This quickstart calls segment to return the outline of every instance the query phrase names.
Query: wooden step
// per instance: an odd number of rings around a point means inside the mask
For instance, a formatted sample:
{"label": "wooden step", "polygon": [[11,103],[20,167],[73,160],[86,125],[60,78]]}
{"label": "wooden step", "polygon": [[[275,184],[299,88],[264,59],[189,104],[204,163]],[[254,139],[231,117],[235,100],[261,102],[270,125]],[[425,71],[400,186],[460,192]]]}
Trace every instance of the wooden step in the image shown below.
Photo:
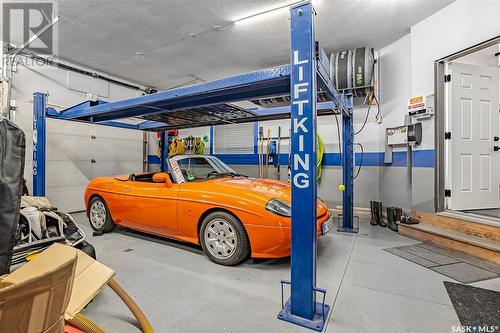
{"label": "wooden step", "polygon": [[416,239],[423,241],[430,242],[443,247],[462,252],[499,264],[500,264],[500,242],[498,241],[463,233],[458,231],[444,229],[430,224],[421,223],[413,225],[399,224],[399,232],[401,235]]}
{"label": "wooden step", "polygon": [[500,227],[492,225],[475,222],[459,218],[445,216],[437,214],[427,213],[417,211],[414,215],[421,223],[437,227],[448,230],[455,231],[465,234],[495,241],[500,241]]}

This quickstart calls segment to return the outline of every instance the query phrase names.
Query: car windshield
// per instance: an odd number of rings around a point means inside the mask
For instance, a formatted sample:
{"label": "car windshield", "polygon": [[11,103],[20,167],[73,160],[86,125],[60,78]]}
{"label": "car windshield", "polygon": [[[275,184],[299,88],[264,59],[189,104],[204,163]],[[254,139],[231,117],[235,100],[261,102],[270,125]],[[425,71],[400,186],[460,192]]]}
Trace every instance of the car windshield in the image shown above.
{"label": "car windshield", "polygon": [[212,178],[223,177],[229,177],[244,176],[236,172],[231,168],[217,158],[212,156],[198,156],[176,156],[170,159],[170,162],[173,173],[179,183],[185,182],[204,181]]}

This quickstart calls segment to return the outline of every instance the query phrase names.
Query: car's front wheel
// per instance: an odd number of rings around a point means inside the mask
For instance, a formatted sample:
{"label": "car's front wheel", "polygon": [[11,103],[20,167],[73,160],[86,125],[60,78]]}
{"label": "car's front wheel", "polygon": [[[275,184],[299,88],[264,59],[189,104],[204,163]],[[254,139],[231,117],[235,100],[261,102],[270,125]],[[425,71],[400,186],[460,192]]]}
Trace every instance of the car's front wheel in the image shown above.
{"label": "car's front wheel", "polygon": [[210,213],[203,221],[200,230],[200,242],[204,251],[211,260],[216,263],[229,266],[237,264],[249,256],[250,248],[248,238],[245,229],[239,220],[231,214],[222,211]]}
{"label": "car's front wheel", "polygon": [[89,219],[91,227],[95,230],[104,232],[104,233],[112,231],[116,226],[112,219],[108,208],[104,200],[100,197],[93,197],[90,203],[89,214]]}

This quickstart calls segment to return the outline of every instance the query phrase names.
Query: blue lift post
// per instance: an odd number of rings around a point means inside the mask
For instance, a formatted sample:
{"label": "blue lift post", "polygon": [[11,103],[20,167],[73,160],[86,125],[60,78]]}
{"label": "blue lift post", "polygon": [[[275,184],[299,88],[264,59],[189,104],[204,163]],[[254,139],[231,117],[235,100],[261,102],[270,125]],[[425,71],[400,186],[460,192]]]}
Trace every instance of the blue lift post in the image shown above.
{"label": "blue lift post", "polygon": [[354,161],[353,143],[354,139],[353,124],[353,119],[352,114],[344,113],[342,115],[342,152],[341,159],[343,174],[343,183],[345,187],[343,194],[342,221],[342,225],[338,226],[337,231],[343,232],[356,233],[358,232],[358,226],[354,226],[354,203],[353,194],[354,181],[353,177]]}
{"label": "blue lift post", "polygon": [[47,94],[38,92],[33,94],[33,111],[34,109],[33,118],[33,196],[45,196],[46,150],[46,102]]}
{"label": "blue lift post", "polygon": [[291,127],[292,131],[291,152],[291,194],[292,198],[291,213],[291,288],[290,297],[279,314],[277,318],[308,328],[322,332],[330,307],[324,303],[324,296],[322,303],[316,302],[316,292],[320,290],[325,295],[326,291],[316,287],[317,217],[317,205],[316,158],[317,154],[316,137],[317,126],[316,121],[317,116],[316,103],[316,79],[317,75],[316,48],[314,25],[314,10],[311,3],[307,1],[290,8],[291,32]]}
{"label": "blue lift post", "polygon": [[160,160],[160,170],[163,172],[168,172],[168,166],[167,161],[169,154],[169,152],[168,131],[163,131],[161,132],[161,136],[160,143],[161,141]]}

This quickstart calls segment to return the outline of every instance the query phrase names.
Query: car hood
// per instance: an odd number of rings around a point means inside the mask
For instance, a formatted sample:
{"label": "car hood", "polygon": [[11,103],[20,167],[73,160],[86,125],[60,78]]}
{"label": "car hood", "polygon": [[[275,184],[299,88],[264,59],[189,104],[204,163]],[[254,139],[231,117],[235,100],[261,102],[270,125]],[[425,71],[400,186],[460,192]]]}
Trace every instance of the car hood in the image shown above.
{"label": "car hood", "polygon": [[274,198],[279,198],[289,203],[290,201],[291,188],[289,183],[282,181],[273,180],[267,179],[249,178],[243,177],[238,177],[234,178],[227,178],[221,179],[216,181],[219,186],[230,187],[236,189],[240,189],[246,192],[250,191],[254,194],[261,194],[267,197]]}
{"label": "car hood", "polygon": [[[247,193],[247,195],[258,195],[266,199],[276,198],[288,204],[291,204],[291,187],[289,183],[282,181],[267,179],[251,178],[237,177],[235,178],[227,178],[216,180],[219,186],[225,186],[241,190],[243,193]],[[318,199],[318,216],[324,214],[328,208],[326,204],[322,200]]]}

